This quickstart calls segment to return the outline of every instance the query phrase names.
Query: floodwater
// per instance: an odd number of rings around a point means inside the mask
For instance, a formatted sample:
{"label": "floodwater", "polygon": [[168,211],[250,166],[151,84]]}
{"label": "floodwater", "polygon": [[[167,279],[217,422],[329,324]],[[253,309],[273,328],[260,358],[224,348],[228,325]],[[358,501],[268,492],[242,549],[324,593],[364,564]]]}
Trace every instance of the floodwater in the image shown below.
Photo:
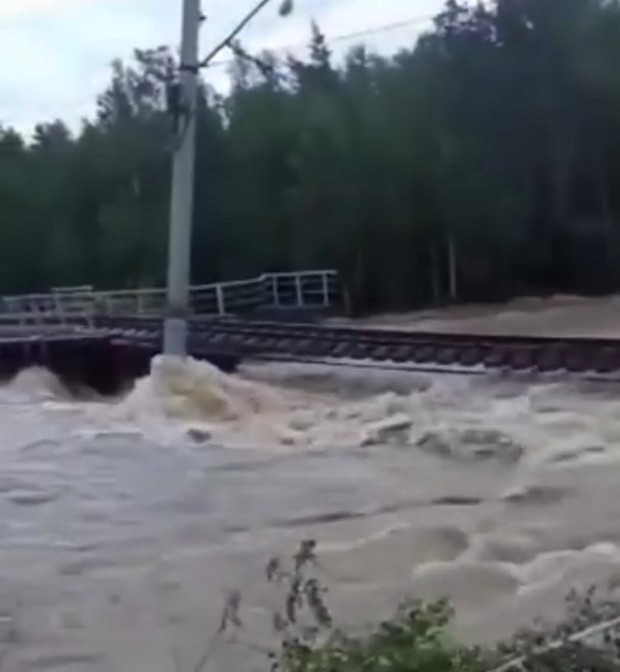
{"label": "floodwater", "polygon": [[[404,597],[451,597],[457,609],[456,634],[468,640],[487,641],[506,636],[535,616],[558,617],[568,589],[616,579],[620,566],[620,385],[550,380],[536,382],[492,376],[475,378],[270,364],[248,366],[239,376],[226,376],[196,361],[180,366],[157,359],[150,374],[126,398],[108,401],[71,398],[55,378],[43,370],[29,370],[0,390],[0,669],[7,672],[191,672],[217,630],[228,591],[241,590],[246,639],[256,642],[268,631],[275,597],[265,580],[264,566],[273,555],[291,553],[301,539],[316,538],[331,606],[338,621],[361,627],[390,614]],[[256,652],[220,641],[214,643],[208,672],[269,668]]]}
{"label": "floodwater", "polygon": [[[596,298],[564,295],[550,297],[520,297],[500,306],[485,305],[458,305],[446,308],[431,309],[407,314],[373,316],[361,321],[363,325],[378,328],[395,328],[417,331],[509,335],[524,335],[541,336],[561,334],[566,336],[612,338],[620,337],[620,294]],[[342,319],[333,319],[334,324],[342,323]]]}

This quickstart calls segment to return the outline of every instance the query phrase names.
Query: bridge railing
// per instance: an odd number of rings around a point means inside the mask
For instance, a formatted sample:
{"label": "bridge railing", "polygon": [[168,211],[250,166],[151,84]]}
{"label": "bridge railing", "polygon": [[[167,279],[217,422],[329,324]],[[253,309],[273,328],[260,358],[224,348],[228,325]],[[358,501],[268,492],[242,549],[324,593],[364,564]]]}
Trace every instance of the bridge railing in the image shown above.
{"label": "bridge railing", "polygon": [[[193,314],[222,316],[247,313],[263,307],[284,308],[296,308],[329,307],[336,302],[338,294],[338,277],[336,272],[331,270],[265,274],[254,279],[194,286],[190,287],[190,304]],[[57,288],[48,293],[2,297],[2,312],[6,314],[22,314],[31,315],[33,320],[51,314],[68,318],[81,316],[100,315],[163,315],[166,308],[166,290],[161,288],[111,291],[93,291],[90,287],[80,288]]]}

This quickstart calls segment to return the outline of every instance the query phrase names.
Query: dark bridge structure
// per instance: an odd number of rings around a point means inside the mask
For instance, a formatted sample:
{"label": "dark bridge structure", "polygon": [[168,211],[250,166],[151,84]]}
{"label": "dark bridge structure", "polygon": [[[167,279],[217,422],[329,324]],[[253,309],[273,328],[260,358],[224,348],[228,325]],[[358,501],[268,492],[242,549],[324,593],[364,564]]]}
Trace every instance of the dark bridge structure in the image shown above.
{"label": "dark bridge structure", "polygon": [[[463,333],[439,333],[328,326],[321,318],[337,305],[338,289],[337,276],[332,270],[267,276],[252,281],[192,288],[192,306],[195,312],[190,321],[189,350],[193,357],[207,360],[226,371],[233,371],[243,358],[356,364],[482,374],[491,370],[530,373],[563,373],[602,377],[620,375],[620,339],[483,335]],[[162,290],[99,293],[82,288],[26,297],[5,297],[0,323],[0,372],[6,379],[25,367],[40,365],[51,369],[68,383],[88,385],[102,393],[114,393],[133,378],[147,374],[152,357],[161,352],[164,296]]]}
{"label": "dark bridge structure", "polygon": [[[54,289],[47,293],[1,297],[0,302],[0,377],[7,379],[26,367],[43,366],[60,376],[66,383],[89,386],[104,394],[117,392],[130,380],[148,373],[151,359],[161,352],[167,292],[163,289],[147,289],[112,291],[96,291],[87,286]],[[255,279],[190,287],[191,316],[188,349],[193,357],[207,360],[226,371],[233,371],[246,353],[241,344],[222,335],[230,335],[230,328],[222,326],[236,324],[246,333],[242,326],[290,322],[313,323],[333,310],[338,302],[339,291],[337,273],[329,270],[263,275]]]}

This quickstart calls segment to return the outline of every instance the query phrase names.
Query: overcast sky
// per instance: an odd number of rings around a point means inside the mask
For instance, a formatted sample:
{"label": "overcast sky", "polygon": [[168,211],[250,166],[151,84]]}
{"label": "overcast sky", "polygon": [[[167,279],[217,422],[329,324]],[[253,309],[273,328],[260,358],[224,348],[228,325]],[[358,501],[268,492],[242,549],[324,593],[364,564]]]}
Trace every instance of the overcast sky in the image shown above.
{"label": "overcast sky", "polygon": [[[177,48],[180,31],[181,0],[0,0],[0,123],[28,132],[36,122],[62,118],[75,127],[83,117],[93,115],[95,97],[105,86],[109,78],[109,65],[114,57],[128,58],[135,47],[146,48],[165,44]],[[423,19],[362,38],[368,45],[387,53],[410,43],[425,25],[423,20],[440,9],[443,0],[295,0],[296,10],[290,18],[282,19],[277,15],[278,0],[273,1],[244,33],[244,44],[252,51],[268,48],[280,48],[307,42],[310,20],[316,20],[328,37],[376,28],[403,21]],[[257,0],[203,0],[203,11],[210,17],[201,34],[203,53],[226,34]],[[226,68],[217,68],[210,71],[208,76],[217,87],[225,86]],[[356,42],[338,42],[342,49]]]}

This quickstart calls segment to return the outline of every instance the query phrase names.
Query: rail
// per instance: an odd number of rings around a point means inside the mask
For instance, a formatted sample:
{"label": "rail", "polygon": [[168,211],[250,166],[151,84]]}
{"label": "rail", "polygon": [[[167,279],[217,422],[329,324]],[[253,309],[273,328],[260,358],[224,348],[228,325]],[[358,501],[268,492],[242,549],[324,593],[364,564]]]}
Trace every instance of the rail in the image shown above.
{"label": "rail", "polygon": [[[429,333],[327,326],[321,323],[302,323],[259,321],[233,317],[193,316],[189,321],[189,348],[193,357],[210,361],[229,370],[246,358],[384,367],[410,370],[483,375],[489,371],[530,375],[546,374],[576,376],[594,380],[620,380],[620,339],[489,335],[466,333]],[[91,345],[100,353],[89,364],[95,372],[107,367],[107,356],[116,351],[118,365],[132,367],[134,361],[145,367],[152,356],[161,351],[162,321],[160,315],[94,315],[85,320],[84,315],[61,316],[47,313],[38,324],[17,322],[15,314],[0,316],[0,374],[13,373],[21,367],[36,364],[54,369],[55,356],[59,356],[73,372]]]}
{"label": "rail", "polygon": [[[336,302],[338,294],[338,277],[336,271],[330,270],[264,274],[255,279],[191,286],[190,291],[190,305],[192,314],[222,316],[249,313],[260,308],[328,308]],[[57,288],[45,293],[2,297],[1,313],[5,315],[19,315],[23,317],[22,322],[37,322],[49,315],[69,317],[73,316],[118,315],[156,316],[164,314],[166,307],[166,290],[161,288],[148,288],[132,290],[94,291],[89,287]]]}

